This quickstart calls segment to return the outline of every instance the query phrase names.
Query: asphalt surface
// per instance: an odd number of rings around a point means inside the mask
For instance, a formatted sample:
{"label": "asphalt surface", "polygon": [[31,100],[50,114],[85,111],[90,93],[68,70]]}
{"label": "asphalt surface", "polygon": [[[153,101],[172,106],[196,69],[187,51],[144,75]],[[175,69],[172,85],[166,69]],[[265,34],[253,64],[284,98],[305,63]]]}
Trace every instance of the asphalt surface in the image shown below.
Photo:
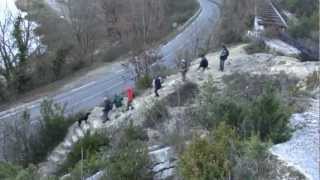
{"label": "asphalt surface", "polygon": [[[23,111],[28,110],[31,115],[31,119],[35,119],[40,116],[40,103],[46,98],[52,99],[55,103],[62,104],[66,104],[66,113],[74,113],[92,108],[102,103],[105,96],[112,96],[116,93],[122,92],[126,87],[134,84],[130,77],[130,73],[126,72],[120,63],[115,63],[110,65],[107,72],[102,72],[96,79],[85,82],[85,81],[78,84],[79,85],[51,97],[43,97],[37,100],[0,112],[0,122],[15,119],[20,116]],[[210,32],[214,26],[219,16],[219,10],[217,4],[212,1],[214,0],[199,0],[201,8],[201,12],[195,20],[190,24],[180,33],[166,44],[160,46],[159,49],[163,58],[161,62],[168,65],[173,63],[179,53],[183,52],[192,51],[196,47],[204,47],[209,37]]]}

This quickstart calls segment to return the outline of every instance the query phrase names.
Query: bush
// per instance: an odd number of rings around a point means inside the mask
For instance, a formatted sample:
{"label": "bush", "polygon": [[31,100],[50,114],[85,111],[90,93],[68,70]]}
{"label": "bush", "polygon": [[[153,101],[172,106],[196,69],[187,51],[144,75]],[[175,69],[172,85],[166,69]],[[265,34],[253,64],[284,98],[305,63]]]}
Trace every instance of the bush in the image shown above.
{"label": "bush", "polygon": [[140,180],[148,180],[152,179],[152,177],[149,168],[148,150],[147,148],[143,143],[139,142],[129,142],[126,146],[113,152],[108,160],[107,170],[106,177],[115,180],[121,180],[125,179]]}
{"label": "bush", "polygon": [[166,99],[166,100],[170,106],[174,107],[178,106],[182,106],[189,102],[195,98],[199,92],[199,89],[197,84],[190,82],[186,82],[181,86],[173,93],[169,95]]}
{"label": "bush", "polygon": [[154,128],[159,124],[163,123],[169,117],[169,113],[167,107],[165,103],[161,101],[157,101],[150,107],[146,108],[145,112],[144,113],[145,120],[143,124],[144,127],[153,128]]}
{"label": "bush", "polygon": [[318,71],[314,71],[312,74],[307,77],[306,84],[308,89],[314,89],[320,86],[320,72]]}
{"label": "bush", "polygon": [[176,0],[174,1],[170,0],[166,0],[167,7],[166,10],[166,14],[171,18],[170,21],[171,24],[175,22],[179,24],[183,24],[185,22],[195,13],[199,6],[198,2],[194,0]]}
{"label": "bush", "polygon": [[[229,94],[228,85],[224,93],[218,94],[213,84],[209,82],[210,83],[205,84],[204,90],[201,94],[200,99],[199,106],[196,110],[193,118],[195,122],[199,123],[204,127],[208,129],[215,129],[222,121],[236,130],[239,135],[243,138],[249,137],[253,134],[258,134],[262,141],[268,141],[269,139],[276,143],[282,142],[286,140],[290,137],[292,130],[289,125],[289,120],[291,113],[288,106],[285,105],[280,99],[275,88],[273,88],[272,83],[269,82],[267,86],[260,84],[261,87],[254,87],[259,89],[262,88],[262,93],[254,95],[251,97],[244,98],[241,96],[233,96]],[[232,91],[236,87],[232,86]]]}
{"label": "bush", "polygon": [[264,53],[268,51],[268,50],[264,42],[260,41],[255,41],[249,44],[249,45],[245,47],[245,51],[249,54],[261,53],[265,52]]}
{"label": "bush", "polygon": [[297,14],[297,16],[309,15],[307,16],[309,16],[319,8],[319,4],[317,0],[306,0],[302,1],[298,0],[282,0],[281,3],[283,6],[285,8],[292,12]]}
{"label": "bush", "polygon": [[275,179],[275,177],[271,176],[274,172],[274,168],[269,160],[268,150],[269,144],[262,143],[257,136],[252,136],[247,139],[241,140],[236,136],[238,136],[235,130],[223,123],[221,123],[217,128],[212,131],[212,135],[204,139],[197,139],[193,140],[186,150],[182,153],[180,162],[179,163],[179,171],[184,179],[228,179],[231,177],[236,180],[246,179],[250,180],[257,179]]}
{"label": "bush", "polygon": [[[0,162],[0,179],[5,180],[33,180],[40,179],[37,173],[37,169],[35,166],[31,165],[27,168],[22,168],[22,167],[11,164],[10,163]],[[46,179],[47,180],[56,180],[59,179],[53,176],[51,176]]]}
{"label": "bush", "polygon": [[254,15],[254,7],[252,4],[255,2],[252,0],[244,0],[240,1],[228,0],[224,0],[221,9],[221,18],[215,29],[215,36],[213,40],[216,47],[213,48],[219,47],[223,44],[230,44],[240,42],[243,40],[243,36],[247,30],[251,29],[252,24]]}
{"label": "bush", "polygon": [[280,143],[288,140],[291,136],[292,129],[289,126],[289,121],[291,114],[289,108],[282,104],[279,98],[271,87],[267,87],[262,95],[258,97],[258,99],[252,103],[250,115],[250,124],[245,124],[249,129],[253,128],[253,133],[258,134],[263,141],[267,141],[270,139],[275,143]]}
{"label": "bush", "polygon": [[260,141],[258,136],[252,136],[247,140],[241,142],[241,147],[239,150],[239,152],[235,165],[232,169],[232,173],[236,180],[249,179],[247,180],[262,179],[274,179],[276,178],[272,177],[273,165],[270,163],[269,158],[268,152],[269,144],[265,144]]}
{"label": "bush", "polygon": [[76,120],[76,116],[64,117],[65,106],[61,106],[57,104],[54,104],[52,100],[44,100],[41,104],[41,115],[39,133],[34,142],[32,142],[32,162],[37,163],[43,161],[49,152],[51,152],[65,137],[67,133],[69,128]]}
{"label": "bush", "polygon": [[106,52],[102,54],[102,57],[101,57],[104,62],[110,62],[114,61],[120,57],[120,56],[124,55],[129,52],[129,49],[126,47],[122,46],[120,47],[112,47]]}
{"label": "bush", "polygon": [[136,85],[137,89],[140,90],[144,90],[152,87],[152,81],[153,81],[151,77],[152,76],[146,75],[143,76],[137,80]]}
{"label": "bush", "polygon": [[179,163],[179,169],[183,179],[189,180],[200,179],[224,179],[230,175],[230,171],[232,166],[232,161],[230,158],[233,146],[237,146],[238,141],[236,137],[235,131],[230,128],[222,123],[218,127],[213,133],[212,140],[206,139],[196,139],[192,141],[192,142],[183,154],[181,155]]}
{"label": "bush", "polygon": [[139,180],[152,180],[152,174],[149,168],[150,166],[150,162],[148,154],[148,149],[146,145],[145,145],[143,141],[147,140],[147,136],[145,131],[140,127],[136,127],[131,123],[128,128],[125,128],[120,136],[120,141],[114,146],[112,151],[110,155],[108,155],[107,162],[108,162],[106,167],[105,179],[120,180],[126,179]]}
{"label": "bush", "polygon": [[91,171],[90,167],[99,164],[99,162],[97,162],[97,156],[100,152],[101,149],[109,146],[109,139],[103,135],[95,134],[94,135],[86,134],[84,138],[77,143],[73,148],[73,149],[69,154],[67,158],[66,162],[60,170],[60,173],[65,173],[69,170],[74,168],[77,169],[78,164],[81,163],[82,153],[82,149],[83,151],[84,164],[86,164],[88,172],[89,171]]}
{"label": "bush", "polygon": [[70,179],[71,180],[78,180],[83,178],[87,178],[92,175],[105,168],[107,163],[103,157],[100,157],[103,155],[98,155],[94,154],[96,155],[90,155],[90,157],[78,162],[77,163],[71,171],[70,174],[70,178],[69,176],[66,180]]}
{"label": "bush", "polygon": [[119,147],[128,145],[126,144],[133,141],[148,141],[148,136],[146,132],[142,127],[138,126],[134,126],[132,122],[130,122],[129,126],[127,128],[123,129],[123,131],[121,135],[120,142],[118,145]]}
{"label": "bush", "polygon": [[167,77],[168,76],[176,73],[177,72],[173,69],[166,67],[168,66],[160,65],[156,64],[156,65],[151,66],[151,76],[154,77],[159,76],[163,77]]}

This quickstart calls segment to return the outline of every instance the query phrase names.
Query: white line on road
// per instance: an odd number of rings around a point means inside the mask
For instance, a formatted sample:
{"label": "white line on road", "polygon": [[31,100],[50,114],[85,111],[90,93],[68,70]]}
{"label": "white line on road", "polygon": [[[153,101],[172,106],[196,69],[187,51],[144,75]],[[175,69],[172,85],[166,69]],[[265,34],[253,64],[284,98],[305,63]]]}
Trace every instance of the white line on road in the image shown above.
{"label": "white line on road", "polygon": [[110,87],[106,89],[105,90],[100,92],[96,94],[85,98],[81,100],[76,103],[71,105],[71,107],[74,107],[79,105],[83,103],[84,102],[97,97],[104,94],[107,91],[124,83],[125,82],[119,81],[121,82],[117,83]]}
{"label": "white line on road", "polygon": [[96,84],[96,81],[92,81],[94,82],[91,82],[82,86],[81,86],[77,88],[72,89],[71,92],[75,92],[80,91],[80,90],[93,85]]}

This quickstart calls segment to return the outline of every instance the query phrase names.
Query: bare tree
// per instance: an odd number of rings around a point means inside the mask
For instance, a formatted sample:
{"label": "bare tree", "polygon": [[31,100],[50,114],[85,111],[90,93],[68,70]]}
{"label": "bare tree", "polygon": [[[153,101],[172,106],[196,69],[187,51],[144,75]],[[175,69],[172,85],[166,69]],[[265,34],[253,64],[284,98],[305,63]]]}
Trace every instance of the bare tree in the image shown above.
{"label": "bare tree", "polygon": [[96,1],[92,2],[87,0],[66,0],[66,7],[67,7],[64,11],[66,19],[69,21],[71,30],[71,35],[74,40],[74,46],[76,49],[75,53],[75,57],[82,62],[85,62],[86,59],[93,61],[93,56],[97,46],[97,40],[99,35],[98,31],[99,23],[98,13],[96,11],[98,11]]}
{"label": "bare tree", "polygon": [[132,56],[127,63],[124,63],[123,66],[127,72],[131,73],[132,77],[134,77],[135,80],[137,80],[147,75],[150,75],[151,73],[152,64],[153,65],[162,58],[159,54],[159,52],[155,50],[151,50],[147,51],[144,51],[141,53],[137,55],[132,55]]}
{"label": "bare tree", "polygon": [[105,25],[107,32],[119,39],[124,44],[128,46],[133,49],[139,49],[143,48],[154,40],[158,38],[164,33],[165,13],[165,6],[163,0],[116,0],[118,1],[110,0],[100,0],[102,11],[104,15],[105,20]]}
{"label": "bare tree", "polygon": [[0,22],[0,66],[1,70],[0,72],[6,79],[8,83],[12,83],[14,81],[18,78],[19,74],[24,74],[28,72],[27,62],[32,53],[36,51],[39,47],[39,40],[32,31],[36,27],[32,22],[28,21],[20,14],[15,18],[10,12],[6,12],[6,15],[3,21]]}

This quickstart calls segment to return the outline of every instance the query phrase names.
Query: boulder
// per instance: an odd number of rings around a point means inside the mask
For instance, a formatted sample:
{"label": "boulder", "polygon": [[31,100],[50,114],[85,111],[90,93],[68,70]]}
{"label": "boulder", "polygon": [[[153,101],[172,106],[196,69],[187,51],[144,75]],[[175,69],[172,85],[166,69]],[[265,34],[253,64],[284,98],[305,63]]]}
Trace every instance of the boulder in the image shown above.
{"label": "boulder", "polygon": [[175,175],[175,171],[177,164],[177,158],[174,153],[173,149],[170,147],[165,147],[163,148],[154,150],[149,153],[151,161],[152,161],[153,165],[153,166],[152,170],[155,175],[154,174],[154,179],[157,180],[162,180],[170,178],[174,176]]}

